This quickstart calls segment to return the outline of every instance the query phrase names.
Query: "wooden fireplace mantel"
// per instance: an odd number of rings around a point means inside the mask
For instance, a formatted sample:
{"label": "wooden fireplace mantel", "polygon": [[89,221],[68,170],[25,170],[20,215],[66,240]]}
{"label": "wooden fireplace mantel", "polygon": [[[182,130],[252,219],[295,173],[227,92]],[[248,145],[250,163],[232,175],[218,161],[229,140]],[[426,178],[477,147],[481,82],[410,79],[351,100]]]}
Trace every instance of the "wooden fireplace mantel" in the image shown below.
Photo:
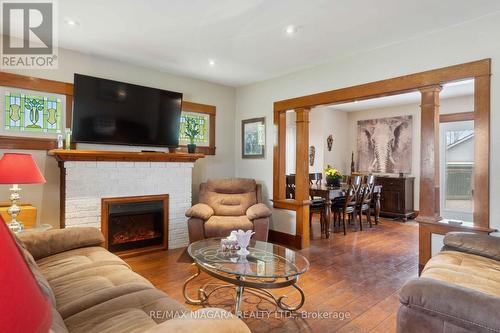
{"label": "wooden fireplace mantel", "polygon": [[147,162],[195,162],[197,159],[206,157],[202,154],[190,154],[181,152],[175,153],[151,152],[138,152],[116,151],[75,150],[53,149],[48,151],[48,155],[55,157],[57,161],[61,162],[72,161],[100,161]]}

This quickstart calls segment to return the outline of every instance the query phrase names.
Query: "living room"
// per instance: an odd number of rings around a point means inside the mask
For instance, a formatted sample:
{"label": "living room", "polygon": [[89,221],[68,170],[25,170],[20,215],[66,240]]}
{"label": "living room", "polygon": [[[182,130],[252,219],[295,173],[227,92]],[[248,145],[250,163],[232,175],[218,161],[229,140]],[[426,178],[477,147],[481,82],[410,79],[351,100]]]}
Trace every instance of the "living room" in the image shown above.
{"label": "living room", "polygon": [[[60,331],[190,331],[243,332],[390,331],[409,332],[457,330],[478,332],[499,330],[498,306],[499,276],[474,266],[450,273],[448,281],[421,286],[417,284],[442,279],[438,271],[452,251],[457,259],[464,251],[491,269],[498,271],[499,250],[497,217],[498,157],[494,154],[499,138],[490,125],[497,123],[496,61],[500,56],[497,39],[500,6],[495,0],[404,3],[389,0],[382,3],[294,2],[239,2],[196,3],[187,1],[106,3],[66,1],[55,4],[54,62],[30,67],[3,60],[0,74],[1,100],[6,116],[1,116],[0,151],[2,158],[14,158],[14,170],[25,166],[36,179],[22,180],[23,173],[1,173],[2,214],[8,225],[11,221],[9,196],[22,208],[18,218],[27,230],[17,234],[33,257],[52,294],[54,309],[46,313],[47,296],[31,287],[40,304],[39,322],[23,328],[4,317],[0,322],[3,331],[32,331],[58,323]],[[377,213],[377,196],[385,196],[389,188],[376,182],[381,172],[358,169],[357,121],[404,115],[399,111],[363,112],[363,102],[412,93],[414,129],[412,170],[404,175],[414,177],[411,223]],[[93,82],[93,88],[114,86],[115,95],[95,99],[115,98],[118,106],[122,90],[132,92],[134,87],[177,94],[177,118],[174,143],[144,141],[128,134],[128,141],[106,140],[83,131],[89,95],[80,88]],[[445,196],[440,158],[439,115],[443,113],[474,113],[447,121],[470,121],[473,116],[474,156],[470,193],[471,215],[444,216]],[[109,248],[117,233],[101,224],[133,199],[140,209],[152,208],[143,203],[154,202],[164,218],[154,232],[163,235],[143,251],[120,246]],[[7,128],[6,120],[15,120],[16,95],[44,97],[57,105],[57,129]],[[206,255],[211,237],[224,237],[241,228],[254,230],[249,252],[265,253],[264,259],[231,265],[226,259],[209,263]],[[360,172],[361,188],[368,189],[371,174],[377,186],[360,218],[335,203],[328,195],[348,195]],[[467,109],[446,111],[446,90],[458,82],[473,82]],[[317,114],[321,108],[345,112],[349,129],[346,134],[333,116],[333,125],[319,132]],[[5,274],[5,310],[25,306],[18,287]],[[323,174],[317,189],[327,194],[319,214],[308,215],[314,208],[309,176],[311,172]],[[185,119],[196,119],[203,129],[196,137],[196,154],[189,154]],[[418,291],[425,303],[429,292],[453,300],[451,308],[430,297],[431,310],[419,312]],[[324,168],[330,163],[345,177],[340,187],[328,186]],[[294,147],[286,140],[286,116],[292,109],[297,114]],[[444,235],[451,231],[474,232],[481,249],[460,249],[459,242],[467,243],[464,234]],[[281,283],[250,285],[254,277],[247,270],[267,279],[278,276]],[[23,30],[11,28],[10,45],[22,46]],[[449,281],[473,274],[478,280],[458,285],[456,293]],[[25,111],[23,120],[51,123],[38,113]],[[286,176],[294,174],[294,198],[287,197]],[[49,268],[73,257],[71,271]],[[137,322],[109,315],[113,309],[137,318]],[[73,252],[96,263],[78,267]],[[97,286],[89,281],[99,277],[118,289]],[[328,159],[328,136],[332,133],[334,158]],[[163,311],[180,311],[185,317],[165,318]],[[316,164],[310,165],[310,146],[316,146]],[[100,259],[113,262],[99,272]],[[100,120],[102,136],[110,122]],[[11,25],[22,24],[19,16],[13,15]],[[266,266],[268,255],[279,264]],[[345,217],[346,235],[338,224]],[[222,280],[230,285],[213,291]],[[4,14],[19,8],[3,7]],[[3,268],[17,262],[2,261]],[[20,183],[23,191],[10,189]],[[4,43],[9,30],[4,27]]]}

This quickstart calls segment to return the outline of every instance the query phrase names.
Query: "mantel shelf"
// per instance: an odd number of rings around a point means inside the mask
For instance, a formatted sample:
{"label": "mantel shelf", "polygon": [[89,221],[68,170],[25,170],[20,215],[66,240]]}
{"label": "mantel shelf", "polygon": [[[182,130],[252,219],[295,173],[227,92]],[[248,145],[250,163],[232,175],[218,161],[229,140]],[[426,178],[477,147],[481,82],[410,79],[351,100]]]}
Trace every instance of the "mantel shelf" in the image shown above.
{"label": "mantel shelf", "polygon": [[206,157],[202,154],[190,154],[181,152],[177,153],[147,152],[108,151],[84,150],[72,150],[54,149],[48,151],[48,155],[53,156],[56,160],[61,162],[70,161],[96,161],[137,162],[195,162],[197,159]]}

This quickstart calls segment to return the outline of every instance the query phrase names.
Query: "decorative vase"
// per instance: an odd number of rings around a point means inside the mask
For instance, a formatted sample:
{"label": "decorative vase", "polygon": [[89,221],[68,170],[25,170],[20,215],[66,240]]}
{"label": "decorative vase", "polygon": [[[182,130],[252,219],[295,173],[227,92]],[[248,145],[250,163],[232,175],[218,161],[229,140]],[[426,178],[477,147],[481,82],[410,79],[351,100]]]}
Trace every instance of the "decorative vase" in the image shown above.
{"label": "decorative vase", "polygon": [[193,154],[195,153],[196,149],[196,144],[188,144],[187,147],[188,153]]}
{"label": "decorative vase", "polygon": [[340,187],[340,178],[329,176],[327,176],[326,179],[327,186],[332,187]]}
{"label": "decorative vase", "polygon": [[238,245],[240,248],[237,252],[237,254],[241,256],[247,255],[250,253],[247,249],[248,246],[251,238],[254,233],[255,235],[255,232],[248,230],[249,231],[238,230],[235,234],[237,239]]}

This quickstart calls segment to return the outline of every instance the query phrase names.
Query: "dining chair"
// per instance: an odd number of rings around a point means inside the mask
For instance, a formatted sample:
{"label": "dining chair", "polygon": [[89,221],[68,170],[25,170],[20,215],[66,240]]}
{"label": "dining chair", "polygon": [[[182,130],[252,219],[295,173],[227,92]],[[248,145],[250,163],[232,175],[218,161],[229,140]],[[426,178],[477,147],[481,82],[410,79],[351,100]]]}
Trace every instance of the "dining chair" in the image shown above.
{"label": "dining chair", "polygon": [[372,227],[371,216],[371,205],[372,201],[375,182],[375,177],[372,175],[367,175],[364,183],[361,187],[358,197],[357,208],[357,213],[359,214],[359,218],[360,230],[362,231],[363,226],[362,221],[362,214],[365,213],[370,228]]}
{"label": "dining chair", "polygon": [[286,198],[289,199],[295,199],[295,175],[286,175]]}
{"label": "dining chair", "polygon": [[[362,177],[359,175],[354,175],[349,178],[350,180],[347,185],[348,187],[344,195],[333,200],[331,208],[334,213],[333,219],[334,227],[335,227],[337,221],[340,227],[340,223],[345,224],[345,217],[347,214],[348,222],[351,226],[352,223],[356,224],[356,212],[357,204],[360,200],[359,198],[362,182]],[[349,193],[347,192],[352,192],[353,198],[349,197]],[[344,235],[346,234],[344,224]]]}
{"label": "dining chair", "polygon": [[[315,213],[320,214],[320,223],[321,235],[326,234],[326,210],[325,199],[321,197],[316,197],[310,196],[311,202],[309,213],[309,221],[311,229],[312,227],[312,218]],[[322,173],[310,173],[309,176],[310,185],[321,185],[322,179]]]}
{"label": "dining chair", "polygon": [[[312,198],[311,196],[311,201],[309,217],[309,224],[312,231],[312,217],[314,213],[320,213],[320,222],[321,234],[326,233],[326,215],[325,200],[322,198]],[[295,180],[295,174],[291,174],[286,176],[286,195],[287,199],[295,199],[295,187],[296,189]],[[316,175],[313,177],[310,176],[310,184],[312,179],[314,179],[315,184],[321,184],[321,173],[320,176]]]}
{"label": "dining chair", "polygon": [[355,224],[356,216],[356,207],[357,199],[356,190],[355,186],[351,184],[347,188],[343,197],[343,200],[337,201],[332,205],[333,219],[333,225],[335,230],[336,223],[338,222],[339,228],[342,222],[344,236],[346,233],[346,216],[348,216],[349,222],[353,219]]}

